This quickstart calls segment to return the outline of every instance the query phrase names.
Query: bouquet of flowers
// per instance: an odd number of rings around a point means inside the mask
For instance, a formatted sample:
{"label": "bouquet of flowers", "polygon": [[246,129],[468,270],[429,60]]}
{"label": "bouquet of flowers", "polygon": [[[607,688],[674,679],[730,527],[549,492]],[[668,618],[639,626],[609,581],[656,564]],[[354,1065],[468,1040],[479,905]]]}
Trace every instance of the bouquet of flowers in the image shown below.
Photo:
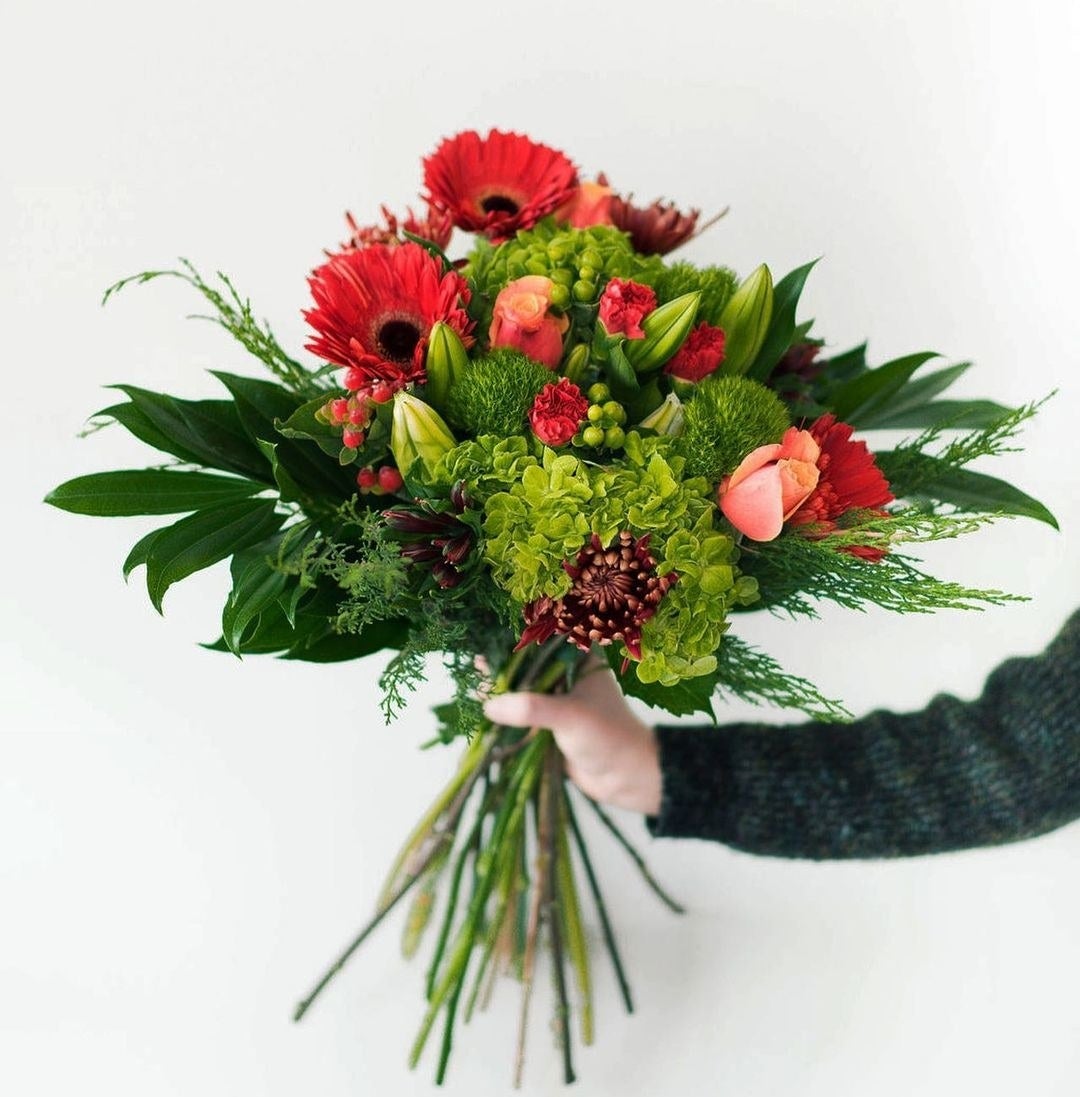
{"label": "bouquet of flowers", "polygon": [[[141,537],[123,564],[125,576],[142,565],[153,606],[181,579],[228,558],[233,578],[214,651],[328,662],[392,652],[379,678],[387,719],[402,709],[431,652],[443,653],[456,694],[437,710],[436,743],[463,743],[460,766],[404,843],[369,922],[295,1011],[299,1019],[372,929],[408,896],[403,952],[413,955],[428,924],[435,926],[423,1018],[410,1057],[415,1066],[441,1018],[437,1079],[444,1079],[456,1023],[486,1001],[497,971],[522,983],[517,1078],[541,942],[550,950],[557,1042],[572,1081],[572,1031],[594,1038],[587,924],[594,916],[628,1009],[632,1003],[612,923],[578,816],[593,810],[641,868],[646,882],[676,911],[612,818],[565,783],[560,755],[548,731],[492,726],[482,713],[484,691],[567,691],[581,675],[609,665],[625,693],[672,714],[713,713],[713,697],[729,695],[841,720],[844,708],[736,636],[739,615],[754,610],[813,616],[818,599],[912,613],[1001,603],[1011,596],[929,577],[905,547],[972,532],[1001,514],[1055,522],[1044,506],[1015,487],[967,466],[1005,449],[1037,407],[940,398],[969,363],[928,367],[936,355],[921,351],[871,368],[863,347],[832,354],[797,312],[810,262],[775,282],[764,264],[740,280],[733,270],[664,258],[706,226],[666,201],[638,207],[599,177],[585,182],[565,154],[514,133],[449,137],[423,162],[424,210],[367,227],[348,217],[349,238],[310,274],[311,366],[289,355],[224,274],[208,283],[192,265],[144,273],[110,288],[170,275],[187,281],[211,306],[214,318],[271,372],[273,380],[217,372],[225,397],[190,400],[126,384],[92,424],[118,423],[167,457],[154,467],[83,475],[53,490],[50,504],[86,515],[185,515]],[[853,432],[910,431],[894,448],[872,452]],[[471,235],[462,259],[446,254],[455,230]]]}

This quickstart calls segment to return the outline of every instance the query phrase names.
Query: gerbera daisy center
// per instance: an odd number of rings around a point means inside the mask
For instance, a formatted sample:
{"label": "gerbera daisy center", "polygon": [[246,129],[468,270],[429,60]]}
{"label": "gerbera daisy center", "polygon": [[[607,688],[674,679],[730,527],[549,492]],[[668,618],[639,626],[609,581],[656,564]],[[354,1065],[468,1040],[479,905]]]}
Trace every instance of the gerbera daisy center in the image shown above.
{"label": "gerbera daisy center", "polygon": [[505,213],[514,217],[519,211],[520,205],[508,196],[500,194],[491,194],[480,200],[480,207],[486,214],[497,213]]}
{"label": "gerbera daisy center", "polygon": [[399,362],[409,362],[422,335],[421,330],[415,322],[404,319],[392,319],[382,324],[378,330],[377,339],[381,351],[389,360]]}

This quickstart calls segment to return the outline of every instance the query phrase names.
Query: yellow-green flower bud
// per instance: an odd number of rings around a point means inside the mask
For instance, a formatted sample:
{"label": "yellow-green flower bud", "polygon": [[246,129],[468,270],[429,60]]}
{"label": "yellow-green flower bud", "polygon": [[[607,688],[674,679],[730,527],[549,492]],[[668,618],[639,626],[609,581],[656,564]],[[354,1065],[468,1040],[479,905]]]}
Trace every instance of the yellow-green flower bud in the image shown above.
{"label": "yellow-green flower bud", "polygon": [[719,325],[725,332],[724,359],[720,368],[723,373],[742,374],[752,365],[764,342],[772,315],[773,305],[773,285],[771,273],[766,265],[762,264],[743,281],[723,309]]}
{"label": "yellow-green flower bud", "polygon": [[682,434],[684,422],[684,408],[678,396],[671,392],[657,408],[638,424],[641,427],[653,430],[660,434],[676,436]]}
{"label": "yellow-green flower bud", "polygon": [[398,467],[403,475],[407,475],[414,464],[419,460],[424,475],[430,475],[442,456],[456,445],[456,441],[443,420],[432,407],[402,390],[396,393],[393,405],[390,447]]}
{"label": "yellow-green flower bud", "polygon": [[435,407],[444,410],[451,387],[459,382],[468,367],[469,360],[464,344],[456,332],[441,320],[433,325],[429,334],[425,368],[427,377],[426,394]]}
{"label": "yellow-green flower bud", "polygon": [[572,349],[567,359],[563,372],[566,377],[575,384],[579,384],[583,378],[589,362],[589,347],[584,344],[579,344]]}
{"label": "yellow-green flower bud", "polygon": [[646,373],[660,366],[674,356],[693,328],[700,300],[700,292],[691,291],[655,309],[642,320],[641,327],[645,334],[643,339],[627,340],[623,347],[626,356],[637,373]]}

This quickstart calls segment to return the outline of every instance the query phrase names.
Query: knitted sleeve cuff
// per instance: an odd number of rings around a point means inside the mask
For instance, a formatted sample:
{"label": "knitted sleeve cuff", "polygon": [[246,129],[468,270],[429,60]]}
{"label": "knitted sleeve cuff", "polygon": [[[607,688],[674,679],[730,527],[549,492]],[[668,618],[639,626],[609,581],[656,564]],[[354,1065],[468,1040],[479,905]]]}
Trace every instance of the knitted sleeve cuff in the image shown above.
{"label": "knitted sleeve cuff", "polygon": [[647,829],[653,837],[693,837],[723,841],[727,830],[728,804],[730,785],[730,757],[722,730],[714,727],[688,726],[660,726],[656,728],[661,774],[661,806],[658,814],[645,817]]}

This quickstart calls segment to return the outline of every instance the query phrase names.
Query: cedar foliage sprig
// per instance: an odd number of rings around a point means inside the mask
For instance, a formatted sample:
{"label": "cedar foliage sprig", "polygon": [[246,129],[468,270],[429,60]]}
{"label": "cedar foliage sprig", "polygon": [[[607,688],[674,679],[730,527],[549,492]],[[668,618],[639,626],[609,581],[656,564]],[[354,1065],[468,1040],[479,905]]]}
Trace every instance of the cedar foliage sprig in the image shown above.
{"label": "cedar foliage sprig", "polygon": [[179,258],[180,269],[146,271],[120,280],[106,289],[102,301],[103,306],[115,294],[130,284],[143,284],[161,277],[178,278],[195,288],[215,310],[216,315],[197,314],[188,318],[207,320],[225,329],[250,353],[259,360],[290,390],[309,399],[330,389],[319,381],[319,373],[308,370],[281,347],[267,322],[256,320],[249,299],[241,296],[228,276],[220,271],[215,273],[224,287],[224,292],[207,283],[190,261]]}
{"label": "cedar foliage sprig", "polygon": [[848,722],[853,716],[839,701],[827,698],[809,680],[785,672],[774,658],[733,635],[728,634],[718,651],[718,695],[729,694],[756,705],[767,704],[781,708],[801,711],[815,719],[834,722]]}
{"label": "cedar foliage sprig", "polygon": [[[794,531],[769,543],[742,545],[741,567],[757,579],[768,609],[784,611],[793,616],[817,617],[814,601],[829,600],[848,608],[862,610],[870,603],[900,613],[924,613],[947,608],[972,610],[1026,599],[996,590],[983,590],[937,579],[919,569],[914,558],[892,550],[898,544],[924,543],[953,538],[972,532],[1002,515],[934,515],[913,507],[864,521],[854,528],[835,532],[816,540]],[[841,549],[869,545],[891,549],[880,561],[870,562]]]}
{"label": "cedar foliage sprig", "polygon": [[1024,424],[1033,417],[1054,393],[1041,400],[1026,404],[1010,411],[985,427],[966,432],[948,442],[937,454],[927,453],[928,449],[938,443],[946,431],[955,430],[955,424],[946,421],[926,429],[918,435],[903,442],[891,451],[879,453],[877,459],[889,482],[893,494],[898,498],[913,498],[940,476],[943,470],[960,470],[977,459],[1017,451],[1018,447],[1009,444],[1019,433]]}

